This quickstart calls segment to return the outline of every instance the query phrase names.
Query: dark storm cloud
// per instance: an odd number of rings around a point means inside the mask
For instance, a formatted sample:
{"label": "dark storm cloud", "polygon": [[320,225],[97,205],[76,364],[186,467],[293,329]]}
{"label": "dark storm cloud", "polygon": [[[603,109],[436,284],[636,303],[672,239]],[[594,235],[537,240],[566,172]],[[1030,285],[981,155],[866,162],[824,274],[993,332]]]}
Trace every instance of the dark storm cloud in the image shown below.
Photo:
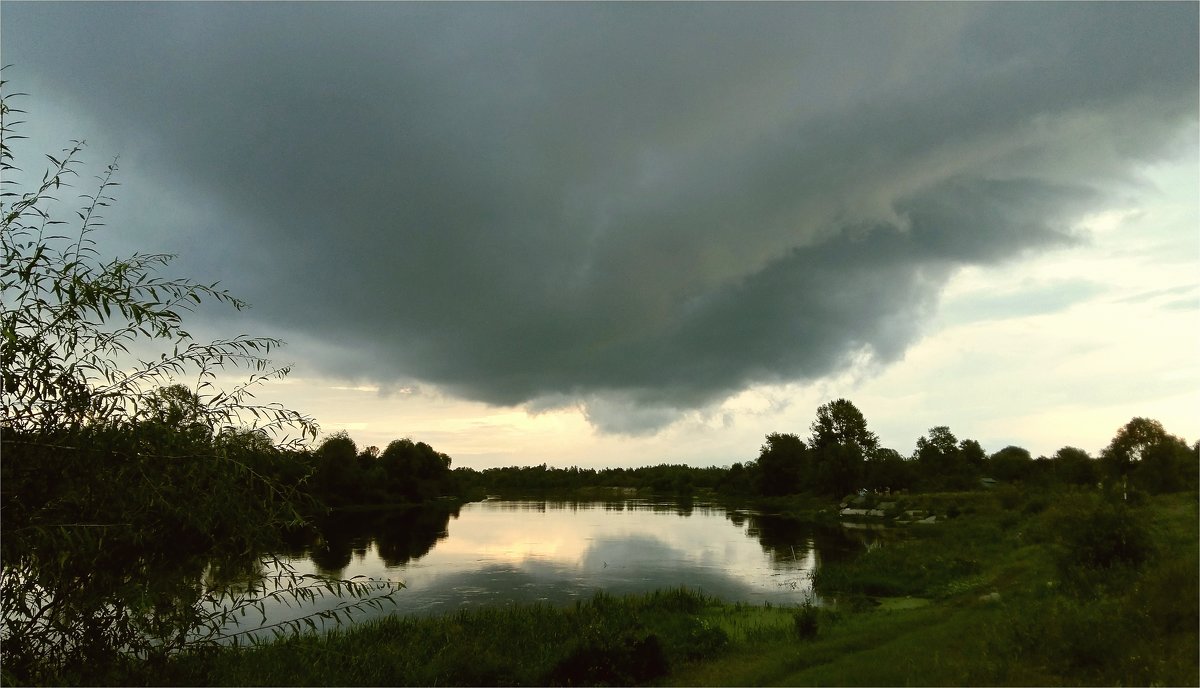
{"label": "dark storm cloud", "polygon": [[816,379],[865,354],[884,364],[902,356],[936,305],[944,281],[962,265],[993,263],[1073,242],[1072,222],[1117,195],[1132,165],[1155,158],[1197,115],[1197,6],[1193,4],[348,4],[4,4],[4,58],[121,135],[160,183],[204,202],[204,240],[183,261],[222,275],[229,287],[255,304],[255,318],[341,352],[309,363],[330,372],[389,384],[416,379],[492,404],[583,404],[595,425],[622,432],[644,432],[756,382]]}

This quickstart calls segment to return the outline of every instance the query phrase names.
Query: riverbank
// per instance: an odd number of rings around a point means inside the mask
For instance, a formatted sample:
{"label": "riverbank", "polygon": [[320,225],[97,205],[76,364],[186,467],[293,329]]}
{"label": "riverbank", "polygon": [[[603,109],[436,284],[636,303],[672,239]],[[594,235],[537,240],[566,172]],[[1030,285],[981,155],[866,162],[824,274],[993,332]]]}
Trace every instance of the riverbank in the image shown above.
{"label": "riverbank", "polygon": [[418,502],[408,502],[404,501],[380,503],[350,504],[328,508],[328,515],[366,514],[383,513],[416,509],[438,507],[453,510],[473,501],[481,501],[484,497],[466,498],[455,496],[444,496]]}
{"label": "riverbank", "polygon": [[932,498],[961,508],[936,526],[911,526],[858,558],[824,566],[817,574],[817,589],[834,603],[825,608],[767,607],[724,603],[692,591],[676,590],[623,598],[602,595],[566,608],[532,605],[473,610],[432,618],[389,618],[321,636],[293,638],[249,649],[208,651],[178,658],[159,670],[132,678],[143,684],[236,685],[463,685],[634,684],[721,685],[1078,684],[1195,685],[1199,683],[1197,496],[1180,494],[1149,498],[1131,508],[1090,491],[1062,494],[973,493],[966,504],[961,496]]}
{"label": "riverbank", "polygon": [[928,503],[968,509],[935,526],[909,526],[907,538],[890,541],[852,561],[824,566],[817,574],[817,588],[838,595],[838,606],[818,613],[817,630],[809,641],[783,637],[739,646],[737,651],[677,670],[665,683],[691,685],[1200,685],[1197,627],[1200,622],[1196,494],[1158,496],[1130,508],[1088,492],[1020,496],[1003,492],[973,496],[965,505],[963,495],[929,495]]}

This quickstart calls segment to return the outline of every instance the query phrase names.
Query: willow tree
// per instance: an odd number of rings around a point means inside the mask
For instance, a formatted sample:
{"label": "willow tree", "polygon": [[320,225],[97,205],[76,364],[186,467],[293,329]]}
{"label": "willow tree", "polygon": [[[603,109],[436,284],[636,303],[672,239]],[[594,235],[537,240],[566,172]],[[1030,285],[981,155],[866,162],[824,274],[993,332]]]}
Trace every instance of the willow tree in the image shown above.
{"label": "willow tree", "polygon": [[[213,301],[240,310],[247,305],[216,285],[162,275],[174,256],[149,252],[104,259],[97,238],[103,227],[103,212],[114,200],[116,163],[108,165],[66,220],[62,219],[63,200],[79,177],[82,141],[53,156],[40,181],[23,188],[12,146],[19,138],[20,114],[0,80],[0,154],[3,269],[0,278],[0,367],[3,371],[3,416],[0,434],[0,552],[4,682],[74,683],[103,681],[132,662],[163,658],[175,650],[218,635],[221,618],[200,580],[205,562],[228,556],[251,558],[273,545],[281,527],[301,522],[296,489],[270,478],[269,466],[318,433],[313,418],[280,405],[256,403],[253,392],[260,385],[289,373],[268,358],[282,342],[270,337],[239,336],[207,342],[196,341],[184,327],[184,317],[200,304]],[[242,368],[244,381],[230,390],[216,387],[217,373]]]}

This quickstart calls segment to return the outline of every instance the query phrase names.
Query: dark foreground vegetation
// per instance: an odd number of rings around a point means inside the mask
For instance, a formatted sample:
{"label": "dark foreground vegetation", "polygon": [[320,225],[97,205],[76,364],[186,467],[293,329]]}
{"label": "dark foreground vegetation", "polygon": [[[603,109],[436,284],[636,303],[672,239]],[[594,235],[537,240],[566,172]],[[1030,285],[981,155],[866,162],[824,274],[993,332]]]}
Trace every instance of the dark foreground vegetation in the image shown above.
{"label": "dark foreground vegetation", "polygon": [[[361,450],[346,434],[333,434],[311,449],[318,425],[303,413],[253,400],[256,385],[288,374],[266,358],[281,342],[248,336],[197,343],[182,325],[185,313],[204,302],[246,306],[215,286],[158,275],[172,256],[136,254],[124,259],[103,259],[94,239],[115,183],[110,165],[78,213],[74,232],[60,229],[55,196],[75,177],[80,143],[53,157],[42,181],[26,191],[13,190],[16,110],[0,100],[0,171],[4,172],[0,336],[4,397],[0,455],[0,679],[7,684],[598,684],[1197,683],[1197,451],[1153,420],[1133,418],[1096,459],[1071,446],[1039,459],[1014,446],[988,456],[978,443],[935,426],[908,456],[881,446],[852,402],[838,399],[820,407],[807,435],[771,433],[754,460],[711,469],[672,465],[606,470],[548,468],[452,469],[450,457],[409,438]],[[229,647],[223,621],[262,604],[253,593],[229,584],[259,567],[266,553],[322,547],[330,570],[347,556],[345,543],[312,540],[311,524],[337,514],[383,506],[530,494],[585,495],[613,490],[664,495],[683,501],[698,495],[833,520],[847,500],[890,500],[885,521],[906,510],[935,514],[935,525],[907,525],[900,536],[852,561],[822,566],[814,584],[829,606],[788,609],[731,606],[682,590],[629,599],[600,597],[571,608],[522,607],[486,610],[431,619],[391,619],[310,637],[297,621],[281,641],[257,648]],[[347,598],[342,617],[388,593],[366,583],[296,575],[283,568],[279,593],[301,602],[318,590]],[[399,562],[427,551],[439,533],[437,519],[380,545],[383,555]],[[247,380],[230,390],[216,388],[217,374],[241,367]],[[398,512],[380,517],[401,529],[409,516]]]}

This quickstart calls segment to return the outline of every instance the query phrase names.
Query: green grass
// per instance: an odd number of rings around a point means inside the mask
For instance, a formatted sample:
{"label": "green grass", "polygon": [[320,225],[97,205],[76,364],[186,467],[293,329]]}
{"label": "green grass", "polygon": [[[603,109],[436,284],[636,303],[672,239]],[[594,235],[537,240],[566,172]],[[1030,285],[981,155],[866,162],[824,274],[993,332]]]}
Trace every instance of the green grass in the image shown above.
{"label": "green grass", "polygon": [[720,653],[729,642],[727,634],[706,619],[705,609],[720,607],[720,602],[687,590],[670,590],[637,597],[615,598],[602,594],[568,608],[533,605],[476,609],[430,618],[386,618],[322,636],[309,635],[250,648],[201,653],[177,659],[161,676],[145,677],[149,683],[233,685],[468,685],[625,684],[650,682],[667,674],[670,667]]}
{"label": "green grass", "polygon": [[[1196,495],[1158,496],[1130,510],[1092,495],[934,497],[959,509],[958,516],[934,527],[912,527],[909,537],[893,539],[853,561],[827,565],[817,580],[833,607],[813,609],[727,604],[691,591],[674,590],[621,599],[603,595],[564,609],[537,605],[472,610],[434,618],[390,618],[322,636],[295,638],[254,648],[192,654],[127,682],[210,685],[909,685],[1200,685],[1197,629],[1200,624],[1200,552]],[[1124,538],[1144,538],[1144,547],[1114,549],[1114,538],[1061,531],[1062,524],[1117,523]]]}
{"label": "green grass", "polygon": [[[1135,567],[1119,561],[1078,577],[1088,585],[1065,590],[1061,577],[1073,569],[1071,547],[1092,547],[1095,540],[1053,530],[1074,515],[1094,517],[1110,508],[1092,495],[1064,496],[1043,504],[1036,494],[1034,509],[1024,500],[1006,509],[984,502],[940,531],[914,530],[914,536],[850,562],[825,581],[838,588],[849,611],[828,612],[815,639],[805,643],[782,637],[734,648],[720,657],[675,671],[669,681],[681,685],[1200,685],[1197,627],[1200,622],[1196,496],[1183,494],[1160,497],[1132,513],[1133,526],[1149,538],[1151,554]],[[919,597],[864,601],[864,595],[880,587],[910,590]],[[975,572],[952,574],[957,559],[975,561]],[[995,524],[1011,521],[1006,533],[994,533]],[[943,562],[938,572],[929,573],[928,561]]]}
{"label": "green grass", "polygon": [[671,679],[675,685],[853,685],[952,684],[991,683],[983,677],[990,673],[968,647],[981,644],[975,636],[976,625],[994,621],[996,610],[960,610],[925,607],[888,611],[861,612],[828,619],[813,641],[803,641],[781,634],[766,641],[678,671]]}

